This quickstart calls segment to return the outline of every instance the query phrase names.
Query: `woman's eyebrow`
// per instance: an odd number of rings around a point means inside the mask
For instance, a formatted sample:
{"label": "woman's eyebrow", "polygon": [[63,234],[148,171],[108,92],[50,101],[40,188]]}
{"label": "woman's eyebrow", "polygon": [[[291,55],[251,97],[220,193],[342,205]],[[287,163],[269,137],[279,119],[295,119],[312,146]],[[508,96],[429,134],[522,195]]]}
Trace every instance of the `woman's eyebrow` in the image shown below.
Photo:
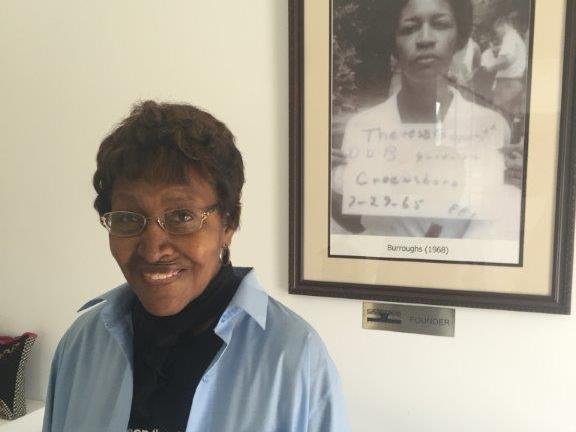
{"label": "woman's eyebrow", "polygon": [[411,16],[403,18],[399,21],[399,25],[408,24],[420,23],[422,22],[422,18],[418,16]]}
{"label": "woman's eyebrow", "polygon": [[439,12],[432,15],[432,18],[442,18],[447,17],[451,18],[452,16],[453,15],[447,12]]}
{"label": "woman's eyebrow", "polygon": [[[423,18],[423,17],[419,15],[411,15],[413,16],[408,16],[401,19],[400,23],[408,21],[408,22],[413,21],[420,22]],[[434,19],[436,18],[451,17],[452,17],[452,14],[448,12],[436,12],[430,15],[430,17]]]}
{"label": "woman's eyebrow", "polygon": [[132,203],[137,203],[137,199],[131,193],[124,191],[116,191],[112,193],[111,199],[114,200],[120,199],[126,201],[128,201]]}
{"label": "woman's eyebrow", "polygon": [[163,197],[161,201],[164,205],[173,206],[181,206],[185,207],[190,205],[195,206],[197,201],[193,195],[179,194],[173,194],[175,195],[170,195]]}

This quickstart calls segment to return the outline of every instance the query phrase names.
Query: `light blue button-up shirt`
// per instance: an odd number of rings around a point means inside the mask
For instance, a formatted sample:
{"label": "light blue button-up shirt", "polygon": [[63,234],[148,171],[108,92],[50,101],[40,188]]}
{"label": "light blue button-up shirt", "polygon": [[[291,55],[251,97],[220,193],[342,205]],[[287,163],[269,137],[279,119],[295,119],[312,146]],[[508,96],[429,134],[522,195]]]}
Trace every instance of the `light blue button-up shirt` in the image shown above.
{"label": "light blue button-up shirt", "polygon": [[[349,432],[344,400],[337,371],[317,333],[299,316],[267,295],[260,286],[252,269],[243,279],[235,295],[214,330],[225,343],[197,386],[185,432]],[[123,285],[86,304],[83,309],[96,305],[78,318],[60,341],[52,365],[46,404],[43,432],[123,432],[127,430],[131,407],[133,386],[131,310],[135,297],[129,286]]]}

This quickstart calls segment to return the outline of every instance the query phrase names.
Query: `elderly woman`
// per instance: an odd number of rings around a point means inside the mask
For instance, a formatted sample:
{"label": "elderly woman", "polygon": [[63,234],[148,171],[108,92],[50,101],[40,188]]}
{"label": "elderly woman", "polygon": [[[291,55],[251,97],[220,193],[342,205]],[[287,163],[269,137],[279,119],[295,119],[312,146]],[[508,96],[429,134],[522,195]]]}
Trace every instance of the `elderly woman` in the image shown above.
{"label": "elderly woman", "polygon": [[[345,131],[341,153],[335,152],[333,159],[341,167],[375,138],[396,134],[403,137],[386,157],[404,159],[408,156],[397,154],[408,146],[418,147],[422,153],[430,152],[430,158],[455,158],[472,150],[474,145],[483,152],[482,180],[486,185],[482,201],[499,214],[492,219],[473,218],[471,212],[466,215],[447,215],[448,205],[443,212],[438,210],[441,205],[428,205],[432,210],[425,213],[423,204],[430,204],[433,198],[418,200],[406,192],[397,208],[391,209],[389,215],[365,213],[361,219],[365,234],[412,237],[442,237],[457,238],[468,237],[510,239],[518,239],[519,191],[504,185],[504,157],[500,151],[510,142],[510,129],[504,118],[497,112],[467,100],[449,83],[448,74],[454,55],[466,45],[472,29],[472,6],[469,0],[398,0],[382,4],[382,13],[392,14],[395,26],[392,32],[392,51],[401,79],[399,89],[391,94],[385,102],[357,114],[348,121]],[[413,183],[420,183],[425,176],[414,176],[415,165],[411,165],[401,177]],[[420,133],[431,137],[427,143],[416,144],[416,139],[409,141]],[[456,171],[463,171],[467,182],[473,176],[467,164]],[[337,180],[343,176],[336,174],[334,184],[336,191],[342,190]],[[401,192],[408,191],[410,187],[401,185],[396,188]],[[442,184],[449,177],[439,177],[436,181]],[[408,209],[405,217],[401,213],[404,208]],[[478,196],[478,185],[472,192]],[[442,148],[446,150],[444,155],[437,151]],[[447,184],[456,183],[451,177]],[[475,155],[468,160],[481,157]],[[444,191],[435,194],[440,197]],[[457,183],[464,184],[461,178]]]}
{"label": "elderly woman", "polygon": [[260,286],[252,269],[231,267],[229,248],[240,218],[240,199],[244,178],[242,158],[227,127],[207,113],[188,105],[160,104],[150,101],[142,103],[101,143],[93,183],[97,193],[95,204],[102,224],[108,231],[111,252],[128,282],[85,304],[83,313],[62,338],[54,358],[47,397],[44,432],[113,431],[199,432],[220,431],[348,431],[338,374],[319,336],[301,318],[267,295]]}

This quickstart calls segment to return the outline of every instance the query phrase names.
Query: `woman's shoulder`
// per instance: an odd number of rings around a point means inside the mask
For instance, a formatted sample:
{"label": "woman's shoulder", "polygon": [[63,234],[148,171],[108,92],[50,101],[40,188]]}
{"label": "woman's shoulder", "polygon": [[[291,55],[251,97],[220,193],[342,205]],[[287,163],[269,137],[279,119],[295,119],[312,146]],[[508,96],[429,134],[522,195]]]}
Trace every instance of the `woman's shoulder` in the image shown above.
{"label": "woman's shoulder", "polygon": [[[298,314],[271,296],[257,278],[255,269],[251,269],[244,277],[228,309],[223,315],[221,322],[234,322],[238,323],[236,328],[243,328],[251,332],[256,326],[262,330],[258,332],[263,341],[281,339],[289,343],[311,337],[319,337],[313,328]],[[241,311],[247,315],[248,320],[235,321],[229,319]]]}
{"label": "woman's shoulder", "polygon": [[75,359],[80,358],[88,351],[98,350],[100,347],[96,346],[95,341],[101,341],[100,335],[103,334],[104,327],[100,319],[100,314],[104,304],[101,303],[81,313],[72,323],[61,337],[56,350],[56,356],[67,359],[72,362],[76,361]]}
{"label": "woman's shoulder", "polygon": [[65,338],[72,338],[84,333],[93,331],[100,323],[100,314],[106,302],[99,299],[99,301],[95,301],[82,308],[78,311],[78,315],[70,326],[65,334]]}
{"label": "woman's shoulder", "polygon": [[315,329],[303,318],[297,313],[274,298],[269,297],[266,326],[266,337],[282,347],[282,351],[287,350],[297,352],[307,351],[309,354],[322,357],[328,355],[325,345],[322,339]]}
{"label": "woman's shoulder", "polygon": [[458,125],[465,125],[471,132],[491,135],[495,133],[502,134],[509,137],[510,129],[509,123],[501,113],[497,111],[496,107],[490,107],[468,99],[463,96],[460,92],[455,91],[456,102],[453,121]]}
{"label": "woman's shoulder", "polygon": [[371,127],[376,124],[389,123],[399,116],[396,99],[396,94],[393,94],[384,101],[376,105],[361,109],[348,120],[347,127]]}
{"label": "woman's shoulder", "polygon": [[491,107],[486,104],[479,103],[463,96],[460,92],[454,89],[453,91],[456,97],[456,109],[458,114],[462,115],[471,116],[475,119],[485,119],[489,121],[507,124],[507,123],[503,115],[498,111],[496,107]]}
{"label": "woman's shoulder", "polygon": [[63,335],[61,339],[60,345],[70,348],[77,344],[92,343],[103,334],[110,334],[106,330],[106,324],[102,318],[102,311],[107,304],[126,302],[130,296],[129,289],[125,283],[87,302],[77,311],[79,315],[75,319]]}
{"label": "woman's shoulder", "polygon": [[320,338],[314,329],[307,321],[294,311],[277,300],[269,296],[266,328],[273,332],[278,332],[284,334],[289,337],[295,336],[309,338]]}
{"label": "woman's shoulder", "polygon": [[300,364],[303,359],[307,359],[313,365],[315,370],[326,369],[333,369],[332,361],[324,342],[315,329],[303,318],[295,312],[277,300],[269,298],[266,328],[266,336],[265,351],[272,355],[273,358],[276,354],[286,358],[286,365]]}

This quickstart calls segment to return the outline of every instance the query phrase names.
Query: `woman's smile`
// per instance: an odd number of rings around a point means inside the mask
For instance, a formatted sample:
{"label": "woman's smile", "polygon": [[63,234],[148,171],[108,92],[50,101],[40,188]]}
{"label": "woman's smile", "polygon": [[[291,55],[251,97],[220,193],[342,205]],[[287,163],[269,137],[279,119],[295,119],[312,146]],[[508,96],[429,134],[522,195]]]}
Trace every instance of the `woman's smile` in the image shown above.
{"label": "woman's smile", "polygon": [[179,279],[184,271],[185,270],[174,270],[166,272],[141,272],[142,277],[148,284],[157,285],[163,285],[171,283],[177,279]]}
{"label": "woman's smile", "polygon": [[422,54],[424,55],[419,55],[413,60],[416,62],[423,64],[428,64],[436,62],[440,60],[441,60],[439,56],[431,54]]}

